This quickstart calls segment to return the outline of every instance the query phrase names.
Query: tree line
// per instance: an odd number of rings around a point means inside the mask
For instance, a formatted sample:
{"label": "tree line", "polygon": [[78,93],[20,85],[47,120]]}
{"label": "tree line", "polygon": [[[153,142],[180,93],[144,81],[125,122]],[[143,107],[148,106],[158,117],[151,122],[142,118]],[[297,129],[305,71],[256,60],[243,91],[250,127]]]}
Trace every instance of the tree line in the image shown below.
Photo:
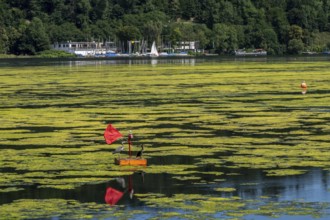
{"label": "tree line", "polygon": [[102,41],[115,40],[124,42],[126,41],[143,39],[149,42],[156,40],[159,44],[165,42],[173,45],[181,41],[198,41],[199,48],[210,50],[220,54],[225,54],[241,48],[263,48],[270,54],[296,54],[306,50],[321,51],[330,49],[330,0],[278,0],[274,1],[266,0],[0,0],[0,53],[21,55],[22,54],[34,55],[41,51],[49,50],[52,43],[70,41]]}

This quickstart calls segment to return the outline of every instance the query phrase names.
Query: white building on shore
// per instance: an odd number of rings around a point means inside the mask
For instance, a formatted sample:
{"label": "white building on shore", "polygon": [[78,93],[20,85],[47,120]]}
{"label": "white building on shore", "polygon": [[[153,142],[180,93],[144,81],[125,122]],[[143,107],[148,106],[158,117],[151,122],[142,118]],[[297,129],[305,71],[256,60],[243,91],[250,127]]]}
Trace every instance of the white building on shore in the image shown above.
{"label": "white building on shore", "polygon": [[93,41],[89,42],[78,42],[69,41],[65,42],[61,42],[59,43],[57,42],[52,45],[53,49],[58,50],[66,51],[67,52],[81,56],[87,57],[90,56],[92,57],[98,55],[103,55],[110,51],[112,51],[117,48],[113,47],[114,43],[112,42],[104,42],[106,43],[101,42],[97,42]]}

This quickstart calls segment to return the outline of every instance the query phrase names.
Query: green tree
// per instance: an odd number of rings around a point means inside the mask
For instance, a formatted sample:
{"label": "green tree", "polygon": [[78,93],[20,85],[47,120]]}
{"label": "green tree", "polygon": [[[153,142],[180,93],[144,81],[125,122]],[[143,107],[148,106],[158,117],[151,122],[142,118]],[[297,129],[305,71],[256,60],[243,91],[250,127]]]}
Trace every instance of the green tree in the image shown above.
{"label": "green tree", "polygon": [[49,49],[50,44],[48,36],[46,33],[46,31],[42,22],[39,18],[34,18],[28,25],[23,34],[18,41],[17,48],[16,48],[18,53],[22,54],[26,54],[33,55],[40,51],[46,50]]}
{"label": "green tree", "polygon": [[72,0],[70,1],[66,1],[66,3],[64,9],[63,13],[64,11],[65,20],[71,22],[73,22],[78,28],[82,30],[86,29],[87,30],[90,23],[89,15],[92,7],[91,6],[89,0]]}
{"label": "green tree", "polygon": [[122,21],[123,25],[126,26],[135,26],[139,28],[143,28],[143,26],[148,22],[161,23],[165,23],[170,19],[162,12],[158,11],[155,11],[146,13],[138,14],[128,14],[123,16]]}
{"label": "green tree", "polygon": [[330,42],[328,43],[327,43],[326,47],[326,51],[329,51],[330,49]]}
{"label": "green tree", "polygon": [[149,42],[151,42],[155,40],[158,44],[160,40],[160,36],[162,32],[163,26],[164,25],[160,22],[154,21],[150,21],[145,23],[142,29],[143,31],[143,37]]}
{"label": "green tree", "polygon": [[62,0],[45,0],[44,3],[43,8],[45,8],[44,10],[46,11],[49,16],[49,23],[60,25],[68,21],[66,21],[68,15],[66,14],[66,10],[67,10],[66,6]]}
{"label": "green tree", "polygon": [[221,22],[220,9],[220,3],[216,0],[201,0],[200,2],[199,0],[200,9],[197,15],[196,19],[198,22],[206,24],[208,28],[212,28],[213,27],[215,23],[219,23]]}
{"label": "green tree", "polygon": [[119,4],[114,4],[111,15],[111,19],[120,19],[124,16],[122,15],[125,15],[125,9],[120,6]]}
{"label": "green tree", "polygon": [[188,20],[195,17],[197,13],[197,11],[199,7],[199,1],[197,0],[180,0],[179,3],[180,1],[181,16],[183,19],[187,19]]}
{"label": "green tree", "polygon": [[326,31],[330,32],[330,0],[322,0],[322,9],[323,10],[319,11],[318,18],[318,22],[320,31]]}
{"label": "green tree", "polygon": [[292,25],[289,30],[289,37],[290,41],[292,39],[299,39],[301,40],[303,36],[303,30],[300,26],[294,25]]}
{"label": "green tree", "polygon": [[49,38],[51,43],[57,42],[76,41],[85,41],[86,39],[84,35],[81,30],[80,30],[72,23],[68,23],[70,22],[59,25],[51,25],[48,27]]}
{"label": "green tree", "polygon": [[169,6],[167,10],[166,11],[170,18],[175,21],[179,18],[181,17],[180,5],[180,1],[178,0],[169,0],[169,4],[168,4]]}
{"label": "green tree", "polygon": [[288,38],[288,32],[289,26],[290,26],[286,16],[285,11],[280,7],[276,6],[268,10],[267,17],[267,19],[269,22],[273,27],[273,28],[276,32],[279,43],[286,43]]}
{"label": "green tree", "polygon": [[245,35],[244,30],[245,32],[245,26],[243,25],[234,25],[233,27],[236,31],[238,42],[238,47],[234,49],[245,48],[246,46],[245,39]]}
{"label": "green tree", "polygon": [[276,54],[280,53],[279,49],[279,45],[276,33],[273,28],[266,28],[262,33],[262,38],[259,40],[262,40],[258,43],[258,47],[267,50],[268,54]]}
{"label": "green tree", "polygon": [[117,32],[117,36],[124,46],[123,50],[128,51],[128,41],[137,40],[137,39],[141,39],[141,34],[138,28],[133,26],[122,26],[124,27],[120,27]]}
{"label": "green tree", "polygon": [[[51,42],[72,40],[72,41],[108,39],[118,34],[117,38],[125,38],[139,35],[139,38],[161,38],[173,43],[190,40],[199,41],[200,47],[211,47],[213,40],[220,52],[231,51],[233,47],[242,48],[253,48],[262,47],[273,53],[281,53],[286,52],[290,45],[290,53],[294,52],[293,48],[298,48],[300,41],[309,48],[319,48],[327,43],[327,38],[318,38],[316,46],[315,36],[330,31],[330,0],[278,0],[274,1],[264,0],[122,0],[0,0],[0,50],[15,53],[27,52],[32,53],[36,49],[32,41],[28,41],[26,35],[32,22],[36,18],[42,21]],[[220,27],[226,32],[221,34],[216,24],[224,24]],[[125,26],[134,27],[130,30],[125,30]],[[208,35],[211,29],[213,38]]]}
{"label": "green tree", "polygon": [[199,49],[204,49],[210,42],[211,31],[207,28],[205,24],[198,24],[190,22],[179,22],[171,24],[168,28],[164,29],[167,31],[162,33],[166,36],[166,43],[169,43],[174,46],[179,42],[184,41],[188,42],[189,41],[193,41],[197,42],[197,47],[199,47]]}
{"label": "green tree", "polygon": [[199,42],[198,43],[199,48],[197,49],[203,49],[210,45],[211,32],[210,28],[209,30],[205,24],[195,24],[193,27],[194,36],[194,40]]}
{"label": "green tree", "polygon": [[300,54],[304,49],[304,45],[302,41],[303,40],[297,39],[293,39],[289,41],[288,46],[288,50],[289,54]]}
{"label": "green tree", "polygon": [[99,40],[106,40],[110,38],[110,39],[114,39],[115,35],[114,30],[107,21],[103,20],[98,20],[95,22],[96,23],[91,25],[91,35],[94,39]]}
{"label": "green tree", "polygon": [[97,21],[108,17],[109,16],[105,14],[110,12],[106,11],[109,10],[109,5],[108,1],[104,0],[90,0],[91,9],[90,10],[90,19],[92,22],[96,22]]}
{"label": "green tree", "polygon": [[230,1],[221,1],[220,4],[220,9],[221,7],[220,14],[220,19],[221,23],[231,24],[233,25],[238,24],[242,21],[240,21],[240,17],[237,15],[237,11],[235,9],[233,5]]}
{"label": "green tree", "polygon": [[221,24],[215,24],[213,30],[213,39],[216,50],[220,52],[221,53],[227,53],[234,50],[238,48],[238,38],[237,33],[235,27],[231,25]]}
{"label": "green tree", "polygon": [[8,44],[9,40],[8,36],[6,32],[6,30],[1,24],[0,26],[0,54],[6,54],[9,48]]}
{"label": "green tree", "polygon": [[179,27],[177,26],[173,26],[172,28],[171,26],[171,30],[170,33],[169,38],[171,45],[176,46],[178,42],[182,40],[183,35]]}
{"label": "green tree", "polygon": [[6,31],[5,23],[4,18],[6,16],[6,12],[5,10],[6,4],[5,6],[4,2],[0,2],[0,53],[6,53],[8,50],[8,37]]}

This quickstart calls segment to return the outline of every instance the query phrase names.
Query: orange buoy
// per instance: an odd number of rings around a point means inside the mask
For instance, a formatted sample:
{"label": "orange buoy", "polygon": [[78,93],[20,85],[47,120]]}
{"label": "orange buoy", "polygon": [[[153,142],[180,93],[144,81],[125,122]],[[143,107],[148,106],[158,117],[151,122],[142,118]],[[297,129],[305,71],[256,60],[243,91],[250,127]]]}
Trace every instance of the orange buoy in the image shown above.
{"label": "orange buoy", "polygon": [[301,88],[306,89],[307,89],[307,85],[304,80],[301,84]]}
{"label": "orange buoy", "polygon": [[303,81],[300,86],[302,89],[302,94],[306,94],[307,90],[307,85],[305,81]]}

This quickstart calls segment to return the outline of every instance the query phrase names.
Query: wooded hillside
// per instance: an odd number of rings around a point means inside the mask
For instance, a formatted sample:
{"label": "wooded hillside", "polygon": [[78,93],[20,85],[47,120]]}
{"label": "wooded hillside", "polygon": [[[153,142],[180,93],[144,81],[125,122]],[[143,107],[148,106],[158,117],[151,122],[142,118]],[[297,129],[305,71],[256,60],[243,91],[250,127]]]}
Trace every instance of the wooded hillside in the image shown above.
{"label": "wooded hillside", "polygon": [[102,41],[111,40],[122,41],[144,39],[151,43],[155,39],[158,43],[169,42],[174,45],[179,41],[199,41],[200,48],[212,50],[218,53],[229,53],[236,49],[243,48],[263,48],[270,54],[296,54],[307,50],[320,51],[327,50],[330,46],[330,0],[0,0],[0,53],[11,54],[35,54],[40,51],[47,50],[52,43],[66,41]]}

